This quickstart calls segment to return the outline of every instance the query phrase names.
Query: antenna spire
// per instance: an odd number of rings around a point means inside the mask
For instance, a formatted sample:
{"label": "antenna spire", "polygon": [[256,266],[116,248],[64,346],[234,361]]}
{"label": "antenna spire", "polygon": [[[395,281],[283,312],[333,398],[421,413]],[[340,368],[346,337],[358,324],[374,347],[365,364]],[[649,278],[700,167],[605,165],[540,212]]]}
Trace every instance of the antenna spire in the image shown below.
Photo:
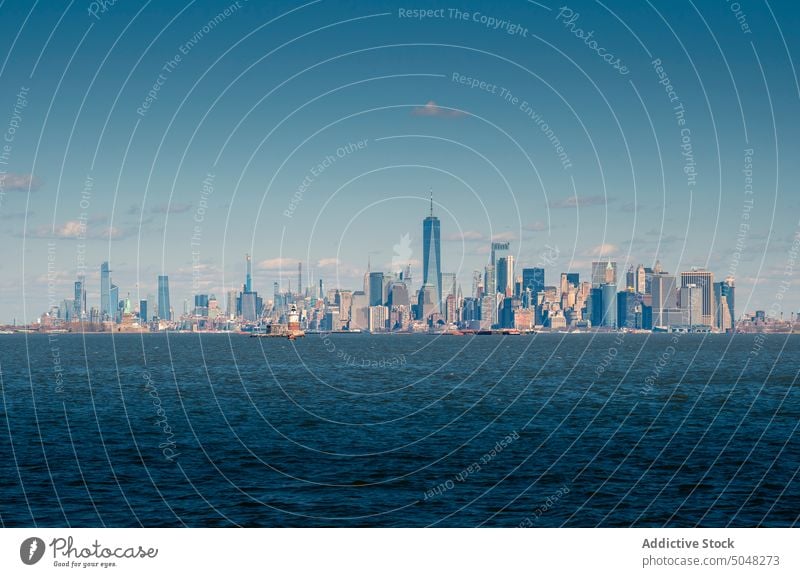
{"label": "antenna spire", "polygon": [[433,193],[432,188],[429,189],[430,199],[430,216],[433,217]]}

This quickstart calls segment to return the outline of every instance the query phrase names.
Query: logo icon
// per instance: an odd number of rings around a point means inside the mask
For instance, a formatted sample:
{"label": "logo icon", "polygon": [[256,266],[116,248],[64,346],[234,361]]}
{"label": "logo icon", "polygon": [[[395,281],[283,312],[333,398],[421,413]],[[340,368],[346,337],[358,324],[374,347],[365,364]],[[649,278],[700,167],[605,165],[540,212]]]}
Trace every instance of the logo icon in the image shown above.
{"label": "logo icon", "polygon": [[20,547],[20,557],[22,562],[27,565],[33,565],[40,561],[45,552],[45,544],[43,540],[37,537],[31,537],[24,540]]}

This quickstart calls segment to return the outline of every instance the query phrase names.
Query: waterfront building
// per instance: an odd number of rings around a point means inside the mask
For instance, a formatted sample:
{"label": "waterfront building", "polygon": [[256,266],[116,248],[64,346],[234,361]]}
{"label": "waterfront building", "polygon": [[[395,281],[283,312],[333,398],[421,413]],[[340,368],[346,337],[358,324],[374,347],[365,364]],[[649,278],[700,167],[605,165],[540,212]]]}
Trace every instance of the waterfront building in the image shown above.
{"label": "waterfront building", "polygon": [[370,306],[380,306],[384,305],[386,301],[384,291],[384,272],[371,272],[369,275],[369,302]]}
{"label": "waterfront building", "polygon": [[419,320],[428,321],[432,315],[439,312],[439,307],[436,300],[437,298],[437,289],[435,286],[428,284],[423,284],[418,294],[418,302]]}
{"label": "waterfront building", "polygon": [[86,289],[85,278],[82,274],[74,284],[74,292],[73,309],[74,320],[80,320],[86,317],[87,310]]}
{"label": "waterfront building", "polygon": [[387,302],[389,307],[399,306],[410,307],[410,298],[408,292],[408,288],[405,282],[399,281],[391,283],[389,290]]}
{"label": "waterfront building", "polygon": [[641,313],[641,296],[631,290],[622,291],[617,294],[617,324],[619,328],[638,329],[642,328]]}
{"label": "waterfront building", "polygon": [[237,294],[235,290],[228,290],[226,294],[226,317],[230,320],[236,319],[237,314]]}
{"label": "waterfront building", "polygon": [[615,284],[605,283],[600,286],[601,291],[602,305],[602,320],[601,325],[605,327],[616,328],[617,324],[617,288]]}
{"label": "waterfront building", "polygon": [[675,276],[664,272],[654,272],[651,277],[652,304],[653,326],[665,327],[670,325],[668,315],[672,314],[674,316],[678,309],[677,300],[676,280]]}
{"label": "waterfront building", "polygon": [[170,292],[169,289],[169,280],[167,275],[158,275],[158,319],[167,321],[171,320]]}
{"label": "waterfront building", "polygon": [[363,291],[355,291],[352,295],[349,319],[349,330],[368,330],[368,314],[369,302],[367,294]]}
{"label": "waterfront building", "polygon": [[242,292],[240,296],[241,302],[241,316],[243,321],[250,322],[255,322],[259,320],[261,316],[263,306],[263,302],[256,292]]}
{"label": "waterfront building", "polygon": [[701,295],[702,309],[701,320],[694,320],[695,324],[700,324],[712,327],[716,326],[715,318],[714,295],[713,285],[714,283],[714,274],[710,271],[699,269],[693,269],[690,271],[680,273],[681,283],[681,288],[691,284],[696,285]]}
{"label": "waterfront building", "polygon": [[716,325],[719,330],[724,331],[732,330],[735,326],[736,321],[735,312],[735,283],[734,278],[729,276],[723,281],[718,283],[714,283],[715,307]]}
{"label": "waterfront building", "polygon": [[337,290],[334,297],[334,302],[339,310],[339,317],[343,326],[345,326],[349,323],[350,317],[350,312],[352,303],[353,293],[347,290]]}
{"label": "waterfront building", "polygon": [[500,258],[497,263],[497,284],[496,288],[497,292],[506,297],[511,297],[514,293],[514,259],[513,255],[509,255]]}
{"label": "waterfront building", "polygon": [[340,311],[338,307],[331,307],[326,310],[323,321],[323,330],[330,331],[336,331],[341,330],[342,325],[340,319]]}
{"label": "waterfront building", "polygon": [[545,269],[543,268],[533,267],[535,268],[523,268],[522,273],[522,287],[523,291],[529,289],[534,296],[538,293],[544,290],[545,282]]}
{"label": "waterfront building", "polygon": [[441,273],[442,283],[442,289],[443,299],[445,299],[450,295],[457,296],[457,279],[455,273],[446,273]]}
{"label": "waterfront building", "polygon": [[209,302],[209,298],[207,294],[199,294],[194,296],[194,316],[199,317],[208,317]]}
{"label": "waterfront building", "polygon": [[371,332],[383,332],[387,330],[388,326],[389,309],[385,306],[370,306],[368,310],[368,330]]}
{"label": "waterfront building", "polygon": [[109,315],[111,320],[116,323],[120,322],[121,318],[121,312],[119,294],[119,287],[112,283],[109,290],[109,304],[110,310]]}
{"label": "waterfront building", "polygon": [[649,293],[647,285],[647,276],[645,267],[640,263],[635,270],[634,287],[634,291],[640,294],[644,294]]}
{"label": "waterfront building", "polygon": [[707,325],[703,322],[702,295],[702,287],[692,284],[681,286],[678,293],[679,307],[682,313],[681,318],[681,324],[690,327],[697,325]]}
{"label": "waterfront building", "polygon": [[109,263],[106,261],[101,264],[100,271],[100,295],[101,299],[100,308],[100,315],[102,320],[107,320],[116,308],[116,304],[114,304],[114,308],[112,310],[111,297],[110,295],[111,285]]}

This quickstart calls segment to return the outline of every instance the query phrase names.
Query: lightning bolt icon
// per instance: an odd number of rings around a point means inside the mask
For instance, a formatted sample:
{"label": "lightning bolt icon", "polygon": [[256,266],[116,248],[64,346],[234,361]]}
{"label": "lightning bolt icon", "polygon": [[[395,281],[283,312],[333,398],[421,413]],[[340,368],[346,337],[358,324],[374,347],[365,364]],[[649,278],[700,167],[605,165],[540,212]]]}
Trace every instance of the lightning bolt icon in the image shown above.
{"label": "lightning bolt icon", "polygon": [[32,559],[34,554],[38,548],[38,542],[35,540],[33,540],[30,545],[29,554],[29,561]]}

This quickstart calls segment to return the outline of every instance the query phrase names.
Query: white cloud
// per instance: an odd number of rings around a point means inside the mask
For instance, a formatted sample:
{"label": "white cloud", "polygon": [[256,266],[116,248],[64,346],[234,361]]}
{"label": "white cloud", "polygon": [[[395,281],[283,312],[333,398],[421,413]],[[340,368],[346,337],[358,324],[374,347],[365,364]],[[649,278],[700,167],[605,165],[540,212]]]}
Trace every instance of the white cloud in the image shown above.
{"label": "white cloud", "polygon": [[318,260],[316,264],[317,268],[325,268],[338,267],[341,263],[340,259],[333,257],[323,258]]}
{"label": "white cloud", "polygon": [[276,258],[268,259],[257,262],[257,268],[261,270],[272,271],[295,271],[297,268],[298,259],[295,259],[283,257],[278,257]]}
{"label": "white cloud", "polygon": [[122,229],[112,226],[105,226],[99,227],[91,226],[95,219],[89,221],[83,222],[79,220],[70,220],[53,228],[45,225],[34,228],[20,235],[32,238],[84,239],[85,240],[114,240],[126,238],[132,235],[132,231],[127,229]]}
{"label": "white cloud", "polygon": [[419,107],[412,108],[412,115],[417,116],[424,116],[447,117],[451,118],[464,116],[467,114],[463,111],[438,106],[432,99],[426,105]]}
{"label": "white cloud", "polygon": [[509,231],[507,232],[497,233],[492,236],[492,242],[506,242],[515,241],[517,238],[515,233]]}
{"label": "white cloud", "polygon": [[0,190],[11,191],[18,191],[37,190],[42,182],[38,178],[31,174],[7,173],[0,173]]}
{"label": "white cloud", "polygon": [[613,255],[619,251],[619,249],[616,245],[609,243],[604,243],[592,247],[583,252],[585,256],[603,257],[608,257]]}

